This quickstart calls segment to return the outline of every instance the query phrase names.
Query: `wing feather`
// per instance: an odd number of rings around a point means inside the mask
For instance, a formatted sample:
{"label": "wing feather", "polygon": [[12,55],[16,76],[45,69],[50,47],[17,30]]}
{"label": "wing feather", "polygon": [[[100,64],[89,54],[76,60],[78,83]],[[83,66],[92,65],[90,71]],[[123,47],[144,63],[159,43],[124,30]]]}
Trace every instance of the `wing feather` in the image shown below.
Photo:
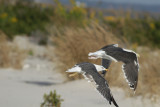
{"label": "wing feather", "polygon": [[138,78],[139,65],[137,55],[134,51],[125,49],[118,47],[112,47],[104,49],[107,55],[111,57],[112,57],[118,61],[120,61],[124,63],[123,67],[122,65],[122,70],[123,70],[127,81],[129,84],[130,88],[134,89],[135,92],[137,86]]}
{"label": "wing feather", "polygon": [[122,65],[122,68],[124,72],[125,77],[131,89],[134,89],[134,92],[136,90],[138,79],[138,67],[137,69],[138,66],[133,63],[129,63]]}
{"label": "wing feather", "polygon": [[119,107],[113,97],[110,90],[106,81],[105,80],[104,84],[99,84],[97,87],[97,89],[103,97],[109,101],[109,103],[110,105],[112,101],[113,103],[116,107]]}

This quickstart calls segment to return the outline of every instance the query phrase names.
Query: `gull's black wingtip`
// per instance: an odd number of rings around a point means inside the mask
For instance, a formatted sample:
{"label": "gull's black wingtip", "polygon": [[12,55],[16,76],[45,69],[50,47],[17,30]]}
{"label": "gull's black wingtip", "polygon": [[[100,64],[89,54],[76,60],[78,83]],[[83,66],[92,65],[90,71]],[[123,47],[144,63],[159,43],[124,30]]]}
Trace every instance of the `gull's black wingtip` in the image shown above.
{"label": "gull's black wingtip", "polygon": [[132,85],[130,85],[130,88],[134,90],[135,93],[137,86],[137,81],[139,80],[135,81],[136,82]]}
{"label": "gull's black wingtip", "polygon": [[119,107],[115,100],[114,99],[112,95],[112,100],[113,104],[117,107]]}

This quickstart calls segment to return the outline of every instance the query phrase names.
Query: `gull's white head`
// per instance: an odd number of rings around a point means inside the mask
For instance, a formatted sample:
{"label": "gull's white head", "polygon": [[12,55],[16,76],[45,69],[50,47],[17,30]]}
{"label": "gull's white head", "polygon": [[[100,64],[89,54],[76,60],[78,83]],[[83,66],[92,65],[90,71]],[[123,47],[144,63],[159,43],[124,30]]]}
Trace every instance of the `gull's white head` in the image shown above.
{"label": "gull's white head", "polygon": [[77,72],[77,73],[81,73],[82,71],[81,67],[80,67],[77,65],[76,65],[70,69],[69,68],[66,72],[72,73]]}
{"label": "gull's white head", "polygon": [[105,51],[101,50],[97,51],[92,53],[91,51],[88,55],[89,57],[89,59],[96,59],[105,57],[106,55]]}
{"label": "gull's white head", "polygon": [[96,66],[97,71],[101,71],[106,70],[103,66],[94,64],[95,68]]}

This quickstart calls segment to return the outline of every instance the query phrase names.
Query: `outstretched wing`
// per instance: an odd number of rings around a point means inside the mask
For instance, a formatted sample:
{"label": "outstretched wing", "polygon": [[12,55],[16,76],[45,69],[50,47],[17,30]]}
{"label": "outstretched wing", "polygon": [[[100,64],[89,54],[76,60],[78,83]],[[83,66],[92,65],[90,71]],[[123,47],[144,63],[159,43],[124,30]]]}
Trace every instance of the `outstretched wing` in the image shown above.
{"label": "outstretched wing", "polygon": [[91,75],[86,73],[83,73],[83,76],[86,77],[84,78],[88,80],[88,82],[95,82],[96,88],[103,97],[108,101],[109,101],[110,106],[112,101],[113,103],[116,107],[119,107],[113,97],[110,90],[106,80],[101,76],[99,75],[101,74],[96,73],[96,76]]}
{"label": "outstretched wing", "polygon": [[[102,65],[105,66],[109,67],[109,65],[110,64],[104,64],[107,63],[107,60],[116,61],[114,62],[120,61],[124,63],[124,65],[123,66],[127,81],[129,82],[130,87],[134,89],[135,91],[137,84],[138,80],[138,76],[139,66],[137,55],[134,51],[125,49],[118,47],[118,45],[114,45],[112,44],[113,45],[108,45],[95,52],[87,54],[91,57],[88,58],[95,59],[99,58],[103,58],[107,59],[106,61],[102,59]],[[106,72],[105,70],[103,74],[107,73]],[[108,62],[109,63],[109,61]]]}
{"label": "outstretched wing", "polygon": [[106,80],[98,73],[96,68],[94,64],[88,63],[83,63],[83,65],[79,65],[82,67],[82,72],[83,70],[82,74],[85,78],[86,79],[90,81],[90,82],[94,82],[96,86],[96,88],[101,94],[102,95],[103,95],[105,99],[109,101],[109,103],[110,105],[112,101],[113,103],[116,107],[118,107],[118,106],[113,97],[110,90]]}
{"label": "outstretched wing", "polygon": [[[111,60],[105,59],[104,60],[102,57],[101,64],[104,68],[108,69],[111,63]],[[103,70],[102,73],[103,78],[104,77],[106,73],[106,70]]]}
{"label": "outstretched wing", "polygon": [[137,86],[138,78],[139,65],[137,55],[134,51],[120,48],[121,47],[114,47],[112,48],[111,48],[107,50],[106,49],[106,54],[111,57],[112,57],[118,61],[121,61],[125,64],[122,67],[123,70],[125,74],[126,79],[129,84],[130,88],[134,89],[135,92]]}
{"label": "outstretched wing", "polygon": [[134,92],[136,90],[138,79],[138,65],[135,63],[130,63],[132,62],[122,65],[122,68],[126,79],[131,89],[134,89]]}
{"label": "outstretched wing", "polygon": [[101,94],[103,97],[109,101],[109,103],[110,105],[112,101],[113,103],[116,107],[119,107],[113,97],[107,83],[104,79],[103,82],[102,80],[100,84],[98,84],[97,89]]}

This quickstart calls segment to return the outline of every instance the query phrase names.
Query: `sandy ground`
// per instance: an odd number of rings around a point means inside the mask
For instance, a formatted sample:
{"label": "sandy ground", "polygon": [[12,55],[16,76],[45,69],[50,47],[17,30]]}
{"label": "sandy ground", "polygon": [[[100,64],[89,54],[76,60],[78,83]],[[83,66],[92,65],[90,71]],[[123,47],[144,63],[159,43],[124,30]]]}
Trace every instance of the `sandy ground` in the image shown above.
{"label": "sandy ground", "polygon": [[[54,67],[51,62],[42,59],[34,58],[30,58],[25,61],[24,67],[22,70],[6,69],[0,69],[0,87],[1,85],[0,92],[0,101],[1,107],[39,107],[42,101],[43,101],[43,97],[44,93],[49,93],[50,91],[57,90],[57,93],[60,94],[64,101],[62,104],[62,107],[115,107],[113,106],[109,106],[109,105],[105,99],[96,91],[94,87],[85,80],[80,80],[69,82],[64,82],[65,80],[61,74],[55,70],[54,71]],[[141,97],[126,98],[123,90],[118,88],[111,88],[113,95],[120,107],[159,107],[158,103],[154,103],[150,102],[151,101],[147,99],[141,100]]]}

